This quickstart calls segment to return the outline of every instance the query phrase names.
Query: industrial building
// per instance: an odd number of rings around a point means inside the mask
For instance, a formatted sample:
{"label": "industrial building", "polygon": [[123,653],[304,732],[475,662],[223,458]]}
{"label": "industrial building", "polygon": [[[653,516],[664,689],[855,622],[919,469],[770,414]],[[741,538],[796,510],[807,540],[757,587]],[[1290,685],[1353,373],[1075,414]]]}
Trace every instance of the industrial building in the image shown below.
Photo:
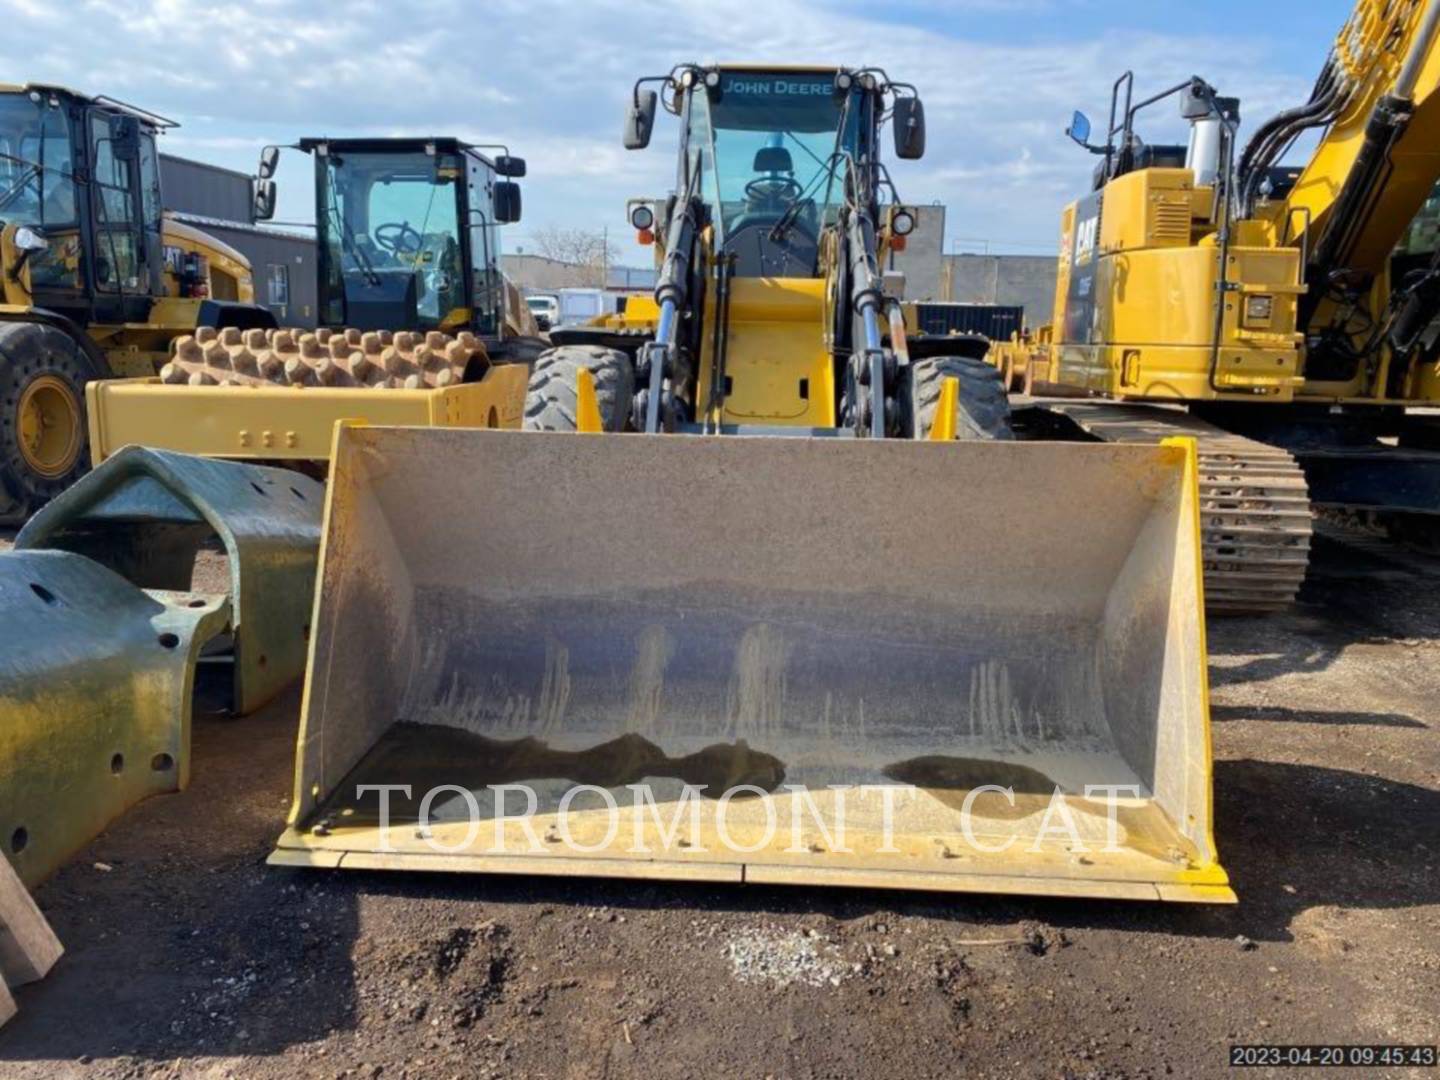
{"label": "industrial building", "polygon": [[[527,252],[501,254],[501,266],[508,278],[526,295],[552,293],[563,288],[594,288],[599,286],[602,272],[599,267],[571,263]],[[656,268],[613,265],[603,269],[604,286],[607,290],[626,293],[649,291],[655,287],[657,276]]]}
{"label": "industrial building", "polygon": [[944,254],[947,219],[946,206],[935,204],[917,206],[917,225],[906,239],[905,250],[891,254],[885,269],[905,274],[904,296],[907,300],[948,302],[1024,309],[1024,324],[1032,328],[1050,322],[1057,274],[1056,258],[1052,255]]}
{"label": "industrial building", "polygon": [[244,173],[180,157],[161,155],[161,183],[166,209],[178,220],[200,229],[242,253],[250,263],[255,277],[256,301],[272,311],[282,326],[315,327],[318,314],[316,246],[312,235],[257,225],[253,212],[251,178]]}
{"label": "industrial building", "polygon": [[939,298],[960,303],[1023,307],[1025,325],[1033,329],[1051,322],[1057,277],[1057,258],[1052,255],[1005,255],[954,254],[945,256],[943,288]]}
{"label": "industrial building", "polygon": [[906,237],[904,250],[890,253],[885,271],[903,273],[905,277],[904,296],[906,300],[943,300],[950,299],[944,293],[942,252],[946,221],[946,207],[939,204],[915,206],[916,224],[914,230]]}

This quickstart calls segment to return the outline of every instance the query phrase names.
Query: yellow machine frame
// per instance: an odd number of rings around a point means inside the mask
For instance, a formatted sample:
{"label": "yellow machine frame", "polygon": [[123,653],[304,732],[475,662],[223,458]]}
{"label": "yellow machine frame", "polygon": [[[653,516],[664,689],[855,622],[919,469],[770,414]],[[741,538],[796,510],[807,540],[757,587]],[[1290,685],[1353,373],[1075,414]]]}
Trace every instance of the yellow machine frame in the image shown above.
{"label": "yellow machine frame", "polygon": [[[1390,379],[1391,348],[1377,344],[1373,363],[1358,365],[1352,377],[1339,380],[1314,366],[1312,333],[1336,318],[1338,302],[1320,296],[1324,283],[1306,279],[1327,231],[1350,231],[1343,262],[1347,272],[1368,274],[1371,283],[1360,303],[1378,319],[1393,295],[1389,256],[1440,177],[1432,147],[1440,140],[1440,6],[1432,0],[1360,0],[1335,43],[1330,62],[1343,104],[1291,189],[1280,198],[1257,200],[1252,216],[1228,219],[1214,185],[1198,183],[1192,169],[1154,165],[1109,178],[1101,189],[1068,205],[1062,213],[1050,381],[1058,386],[1119,400],[1214,401],[1367,405],[1421,405],[1440,400],[1440,356],[1413,365],[1402,381]],[[1386,171],[1359,212],[1343,196],[1364,162],[1368,125],[1400,102],[1405,120],[1383,152]],[[1368,332],[1358,328],[1348,333],[1358,343]]]}
{"label": "yellow machine frame", "polygon": [[[528,369],[522,364],[493,366],[481,381],[435,389],[373,391],[365,388],[287,387],[170,387],[155,379],[98,381],[87,385],[90,443],[95,465],[128,444],[160,444],[169,449],[206,456],[239,459],[322,461],[328,459],[336,421],[361,417],[375,425],[492,428],[520,427]],[[183,401],[179,424],[176,404]]]}

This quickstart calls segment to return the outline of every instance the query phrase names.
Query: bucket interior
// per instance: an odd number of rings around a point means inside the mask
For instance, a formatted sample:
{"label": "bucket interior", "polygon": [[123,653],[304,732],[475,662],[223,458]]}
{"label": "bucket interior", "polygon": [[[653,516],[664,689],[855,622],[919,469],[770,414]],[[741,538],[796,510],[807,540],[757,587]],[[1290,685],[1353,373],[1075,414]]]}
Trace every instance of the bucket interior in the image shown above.
{"label": "bucket interior", "polygon": [[[1209,759],[1193,497],[1183,448],[1100,445],[872,442],[866,440],[599,436],[361,428],[343,433],[333,474],[318,614],[303,721],[291,844],[340,853],[369,866],[379,851],[469,859],[495,856],[659,864],[743,867],[746,878],[824,880],[831,872],[970,881],[987,875],[1059,882],[1171,883],[1216,869],[1209,837]],[[686,839],[658,825],[682,816],[699,832]]]}

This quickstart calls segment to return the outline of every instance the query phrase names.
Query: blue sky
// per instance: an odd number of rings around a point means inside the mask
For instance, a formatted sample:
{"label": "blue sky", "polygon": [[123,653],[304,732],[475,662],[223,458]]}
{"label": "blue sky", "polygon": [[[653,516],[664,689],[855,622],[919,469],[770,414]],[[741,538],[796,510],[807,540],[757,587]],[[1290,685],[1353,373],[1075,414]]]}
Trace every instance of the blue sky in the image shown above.
{"label": "blue sky", "polygon": [[[529,160],[524,222],[512,230],[507,247],[524,247],[526,231],[548,225],[611,229],[612,236],[629,237],[622,215],[626,197],[663,194],[670,185],[673,120],[647,152],[627,154],[619,145],[623,106],[632,80],[684,60],[760,60],[876,64],[918,87],[927,107],[929,146],[925,161],[897,164],[894,176],[906,200],[947,205],[947,250],[1051,251],[1060,206],[1084,188],[1093,161],[1061,137],[1073,107],[1103,117],[1112,81],[1129,66],[1143,92],[1201,74],[1241,101],[1247,127],[1304,98],[1350,8],[1344,1],[1269,0],[1257,30],[1253,0],[1136,3],[1105,0],[768,0],[742,3],[701,0],[400,0],[199,2],[195,0],[0,0],[0,26],[5,26],[7,80],[56,82],[134,102],[182,122],[161,144],[169,152],[251,172],[260,146],[309,135],[440,134],[507,144]],[[308,221],[312,195],[306,158],[289,153],[279,177],[281,218]],[[1144,132],[1153,142],[1184,136],[1172,109],[1160,106]],[[639,262],[648,256],[626,242],[623,255]]]}

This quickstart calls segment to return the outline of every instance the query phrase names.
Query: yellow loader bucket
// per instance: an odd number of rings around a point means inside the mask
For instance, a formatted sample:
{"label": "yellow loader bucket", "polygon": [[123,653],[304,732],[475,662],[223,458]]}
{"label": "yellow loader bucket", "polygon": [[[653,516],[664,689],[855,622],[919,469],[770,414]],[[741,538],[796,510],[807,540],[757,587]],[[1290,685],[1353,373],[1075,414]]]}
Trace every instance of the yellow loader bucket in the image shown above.
{"label": "yellow loader bucket", "polygon": [[290,821],[271,862],[286,865],[569,874],[1233,902],[1211,840],[1211,772],[1193,447],[562,434],[341,426],[336,438]]}

